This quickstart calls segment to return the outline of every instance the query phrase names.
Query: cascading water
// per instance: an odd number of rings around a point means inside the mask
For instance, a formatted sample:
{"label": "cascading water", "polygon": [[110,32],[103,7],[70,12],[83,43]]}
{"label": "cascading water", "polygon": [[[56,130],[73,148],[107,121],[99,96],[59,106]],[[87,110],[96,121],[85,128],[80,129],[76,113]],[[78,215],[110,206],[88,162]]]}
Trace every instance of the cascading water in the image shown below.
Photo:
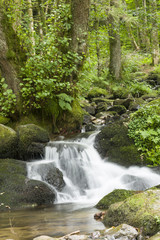
{"label": "cascading water", "polygon": [[87,138],[83,138],[78,140],[72,141],[60,141],[50,142],[46,148],[45,158],[44,160],[32,162],[28,163],[28,176],[29,178],[43,181],[43,173],[44,175],[47,168],[56,167],[63,173],[63,177],[66,185],[61,192],[57,191],[54,189],[57,193],[57,197],[56,202],[58,203],[75,202],[88,203],[90,204],[98,202],[103,196],[115,189],[122,189],[143,190],[156,185],[160,184],[160,176],[149,169],[145,167],[135,167],[125,168],[112,163],[106,161],[101,158],[93,146],[95,137],[97,133],[94,133]]}

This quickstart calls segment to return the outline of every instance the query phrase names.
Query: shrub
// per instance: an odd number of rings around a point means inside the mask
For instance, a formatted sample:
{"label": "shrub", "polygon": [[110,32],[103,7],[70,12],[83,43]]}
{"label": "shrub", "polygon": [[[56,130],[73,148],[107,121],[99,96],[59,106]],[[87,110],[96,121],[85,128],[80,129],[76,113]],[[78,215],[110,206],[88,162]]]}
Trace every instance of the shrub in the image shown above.
{"label": "shrub", "polygon": [[148,163],[149,163],[155,166],[159,164],[160,164],[160,101],[159,99],[151,102],[147,105],[143,107],[136,112],[132,115],[131,120],[129,124],[129,136],[134,139],[135,144],[138,148],[138,149],[141,153],[141,157],[146,159]]}

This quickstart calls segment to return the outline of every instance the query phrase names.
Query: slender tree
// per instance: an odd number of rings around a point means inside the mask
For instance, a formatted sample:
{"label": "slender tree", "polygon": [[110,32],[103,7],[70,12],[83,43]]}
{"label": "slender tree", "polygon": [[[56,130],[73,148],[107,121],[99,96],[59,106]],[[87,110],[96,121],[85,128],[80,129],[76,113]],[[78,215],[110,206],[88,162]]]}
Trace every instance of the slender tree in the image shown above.
{"label": "slender tree", "polygon": [[[72,0],[71,4],[72,20],[73,24],[72,27],[72,31],[71,36],[72,34],[72,40],[71,47],[74,52],[79,54],[82,58],[77,64],[77,70],[80,70],[83,64],[83,59],[84,61],[87,51],[87,42],[88,30],[89,12],[90,4],[90,0]],[[77,80],[77,72],[74,72],[72,76],[72,80]]]}
{"label": "slender tree", "polygon": [[109,32],[108,30],[109,38],[110,55],[110,59],[109,70],[111,77],[112,75],[113,79],[118,80],[121,78],[121,44],[119,30],[119,22],[120,20],[118,16],[114,16],[114,8],[118,8],[119,5],[118,0],[111,0],[110,3],[110,7],[108,13],[108,14]]}
{"label": "slender tree", "polygon": [[157,19],[158,21],[157,6],[157,2],[156,0],[152,0],[151,2],[152,20],[152,30],[151,34],[152,44],[152,63],[153,65],[157,65],[159,62],[159,46],[158,29],[158,23]]}
{"label": "slender tree", "polygon": [[32,4],[32,0],[27,0],[28,4],[28,9],[29,23],[30,36],[31,44],[31,49],[33,56],[35,53],[35,49],[34,51],[35,43],[34,30],[34,26],[33,13]]}

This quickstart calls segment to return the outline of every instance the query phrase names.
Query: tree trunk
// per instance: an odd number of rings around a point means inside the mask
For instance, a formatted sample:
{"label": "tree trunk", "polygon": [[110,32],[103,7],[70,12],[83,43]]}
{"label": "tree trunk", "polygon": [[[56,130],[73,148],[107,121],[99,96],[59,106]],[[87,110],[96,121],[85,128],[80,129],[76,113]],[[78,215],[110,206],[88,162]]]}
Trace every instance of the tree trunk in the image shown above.
{"label": "tree trunk", "polygon": [[99,40],[100,42],[99,35],[99,18],[96,16],[98,15],[97,12],[97,8],[96,1],[94,1],[94,8],[95,20],[94,18],[95,24],[95,28],[94,26],[95,30],[95,39],[96,47],[97,63],[97,76],[99,79],[100,75],[100,70],[101,72],[100,65],[100,51]]}
{"label": "tree trunk", "polygon": [[[82,60],[79,61],[77,65],[77,70],[80,70],[83,64],[83,59],[84,61],[87,51],[87,44],[88,28],[89,12],[90,4],[90,0],[72,0],[71,4],[72,18],[73,25],[72,26],[72,40],[71,47],[74,52],[80,54],[78,55],[82,57]],[[75,72],[72,77],[73,79],[72,78],[73,81],[77,80],[77,73]]]}
{"label": "tree trunk", "polygon": [[152,45],[152,64],[154,65],[158,65],[159,61],[159,47],[158,30],[158,25],[157,18],[158,20],[157,9],[157,4],[156,0],[152,0],[151,4],[152,10],[151,9],[152,13],[152,31],[151,35]]}
{"label": "tree trunk", "polygon": [[144,28],[143,37],[145,41],[145,43],[146,51],[149,52],[150,50],[150,40],[148,34],[148,29],[146,28],[148,28],[147,13],[147,5],[146,0],[143,0],[144,15]]}
{"label": "tree trunk", "polygon": [[0,77],[6,78],[5,79],[5,80],[9,88],[12,89],[15,94],[17,98],[18,101],[19,97],[19,81],[17,75],[17,74],[14,63],[10,60],[7,57],[8,49],[9,51],[6,38],[5,33],[7,30],[5,29],[4,31],[2,24],[3,15],[0,9]]}
{"label": "tree trunk", "polygon": [[34,26],[33,15],[32,4],[32,0],[27,0],[28,4],[28,9],[29,23],[30,37],[32,47],[31,45],[31,51],[34,56],[35,52],[35,45],[34,30]]}
{"label": "tree trunk", "polygon": [[[121,44],[119,32],[119,19],[120,18],[116,19],[111,12],[110,10],[109,13],[108,17],[109,25],[109,32],[108,30],[109,36],[109,42],[110,54],[110,58],[109,71],[112,78],[116,80],[120,80],[121,76]],[[118,0],[111,0],[110,3],[110,7],[118,7]]]}

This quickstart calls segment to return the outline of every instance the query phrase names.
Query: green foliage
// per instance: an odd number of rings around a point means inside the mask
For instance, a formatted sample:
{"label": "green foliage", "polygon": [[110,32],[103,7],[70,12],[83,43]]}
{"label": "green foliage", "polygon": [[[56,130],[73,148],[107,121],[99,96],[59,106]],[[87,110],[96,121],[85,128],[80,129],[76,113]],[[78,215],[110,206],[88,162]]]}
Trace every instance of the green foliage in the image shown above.
{"label": "green foliage", "polygon": [[148,86],[145,82],[141,82],[136,81],[132,82],[131,83],[129,86],[129,90],[131,94],[135,97],[139,97],[145,94],[148,94],[152,92],[152,90],[149,85]]}
{"label": "green foliage", "polygon": [[74,98],[64,93],[59,94],[57,95],[58,99],[59,106],[60,106],[62,110],[67,110],[71,111],[72,110],[71,103],[73,99],[74,101]]}
{"label": "green foliage", "polygon": [[43,37],[43,42],[39,34],[35,35],[36,42],[35,43],[35,54],[30,53],[27,60],[25,66],[21,70],[22,81],[20,85],[21,85],[21,93],[23,105],[23,111],[25,112],[32,109],[42,109],[46,102],[54,98],[58,98],[59,107],[64,110],[71,110],[71,106],[70,104],[73,96],[77,90],[76,84],[74,83],[74,79],[72,79],[72,74],[77,72],[77,64],[82,58],[76,53],[70,50],[70,42],[71,40],[68,34],[71,28],[71,20],[70,5],[63,3],[57,7],[55,6],[51,9],[51,13],[47,17],[47,33]]}
{"label": "green foliage", "polygon": [[158,101],[154,101],[149,105],[143,107],[133,114],[131,120],[129,124],[129,136],[134,139],[135,144],[138,148],[138,149],[141,153],[142,158],[144,158],[151,164],[156,165],[160,164],[160,104],[159,99]]}
{"label": "green foliage", "polygon": [[0,80],[0,111],[2,116],[7,117],[11,116],[15,113],[16,105],[16,97],[12,90],[7,87],[9,86],[5,83],[5,79],[3,78],[1,79]]}
{"label": "green foliage", "polygon": [[109,94],[108,93],[106,89],[103,89],[98,87],[94,87],[89,91],[88,96],[89,99],[97,97],[105,96]]}

